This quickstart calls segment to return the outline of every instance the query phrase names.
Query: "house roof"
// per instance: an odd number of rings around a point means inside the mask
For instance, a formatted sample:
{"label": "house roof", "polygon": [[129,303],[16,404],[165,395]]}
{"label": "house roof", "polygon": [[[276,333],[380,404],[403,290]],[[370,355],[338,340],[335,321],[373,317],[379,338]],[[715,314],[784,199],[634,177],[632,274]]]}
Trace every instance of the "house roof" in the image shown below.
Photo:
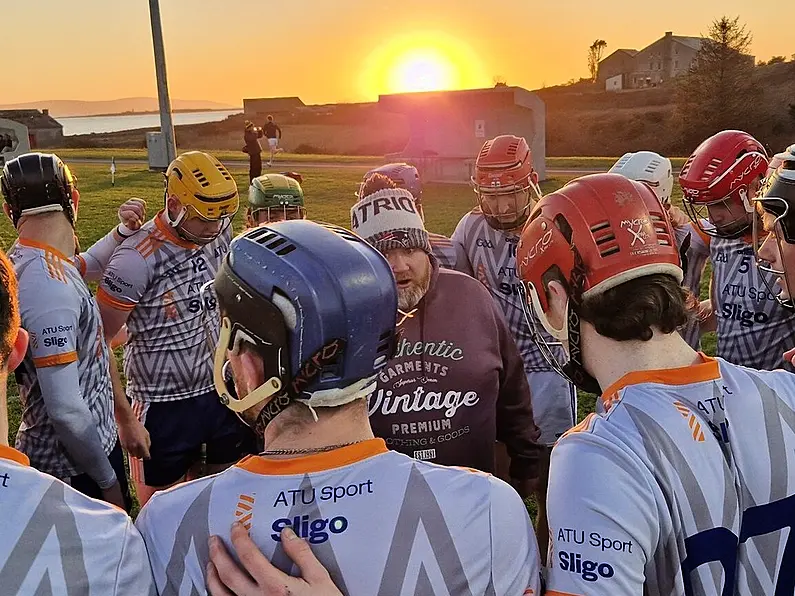
{"label": "house roof", "polygon": [[49,115],[35,109],[23,109],[21,110],[0,110],[0,118],[8,119],[25,125],[29,130],[44,129],[62,129],[63,125]]}
{"label": "house roof", "polygon": [[703,38],[698,37],[686,36],[672,36],[672,39],[695,50],[699,50],[703,42]]}
{"label": "house roof", "polygon": [[638,50],[630,49],[617,49],[609,55],[601,60],[600,59],[600,63],[604,62],[609,59],[621,53],[628,55],[630,57],[634,57],[638,52]]}

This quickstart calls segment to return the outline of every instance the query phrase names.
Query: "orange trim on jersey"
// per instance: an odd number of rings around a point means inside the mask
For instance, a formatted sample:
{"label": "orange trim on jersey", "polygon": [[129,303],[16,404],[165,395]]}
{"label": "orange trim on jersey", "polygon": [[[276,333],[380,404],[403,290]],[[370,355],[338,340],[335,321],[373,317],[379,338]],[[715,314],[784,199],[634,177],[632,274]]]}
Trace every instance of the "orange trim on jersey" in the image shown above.
{"label": "orange trim on jersey", "polygon": [[97,291],[97,301],[108,305],[115,309],[127,312],[131,311],[136,307],[136,303],[131,303],[123,302],[112,296],[100,286]]}
{"label": "orange trim on jersey", "polygon": [[244,470],[261,475],[284,475],[303,474],[324,471],[345,466],[389,451],[383,439],[375,438],[327,452],[289,459],[270,459],[260,456],[249,456],[245,458],[236,465]]}
{"label": "orange trim on jersey", "polygon": [[45,255],[45,262],[46,262],[52,278],[65,284],[67,283],[64,267],[64,260],[57,255],[51,252],[47,252]]}
{"label": "orange trim on jersey", "polygon": [[684,385],[714,380],[720,378],[720,372],[718,362],[714,359],[707,356],[703,353],[699,352],[700,363],[684,367],[668,369],[637,371],[626,374],[604,391],[601,397],[604,405],[608,408],[614,402],[617,395],[622,389],[628,386],[644,383],[655,383],[667,385]]}
{"label": "orange trim on jersey", "polygon": [[172,228],[163,221],[163,216],[164,210],[161,210],[155,218],[155,225],[168,241],[183,248],[190,249],[194,249],[199,248],[199,245],[187,241],[181,238],[174,232]]}
{"label": "orange trim on jersey", "polygon": [[559,438],[562,438],[575,433],[581,432],[585,432],[590,430],[591,423],[595,420],[596,416],[595,413],[589,413],[583,420],[563,433],[563,435]]}
{"label": "orange trim on jersey", "polygon": [[63,260],[69,263],[70,259],[62,253],[56,249],[46,244],[35,241],[25,238],[18,238],[18,244],[31,248],[35,248],[47,252],[51,253]]}
{"label": "orange trim on jersey", "polygon": [[582,595],[565,592],[547,590],[546,593],[545,591],[546,596],[582,596]]}
{"label": "orange trim on jersey", "polygon": [[86,273],[87,269],[87,264],[84,258],[80,255],[76,255],[76,262],[77,260],[78,269],[81,275],[81,277],[84,277]]}
{"label": "orange trim on jersey", "polygon": [[25,466],[29,466],[30,464],[29,458],[26,455],[15,449],[5,445],[0,445],[0,459],[9,460]]}
{"label": "orange trim on jersey", "polygon": [[67,364],[69,364],[78,360],[78,356],[76,351],[65,353],[52,355],[33,359],[34,366],[38,368],[42,368]]}
{"label": "orange trim on jersey", "polygon": [[699,225],[691,223],[691,227],[701,239],[708,248],[710,245],[712,236],[709,235],[704,232]]}

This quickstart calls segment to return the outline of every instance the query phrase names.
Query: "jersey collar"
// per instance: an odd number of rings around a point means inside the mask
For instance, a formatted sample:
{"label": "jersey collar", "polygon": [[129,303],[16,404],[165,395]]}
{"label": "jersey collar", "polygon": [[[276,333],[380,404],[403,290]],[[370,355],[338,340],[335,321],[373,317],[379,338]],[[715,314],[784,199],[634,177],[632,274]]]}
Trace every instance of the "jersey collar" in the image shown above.
{"label": "jersey collar", "polygon": [[24,466],[29,466],[30,464],[29,458],[24,454],[13,448],[4,445],[0,445],[0,459],[13,461]]}
{"label": "jersey collar", "polygon": [[248,456],[238,463],[237,467],[253,473],[270,476],[294,475],[325,471],[342,467],[388,452],[384,439],[375,438],[327,452],[287,459],[270,459],[260,456]]}
{"label": "jersey collar", "polygon": [[24,247],[38,249],[52,254],[66,262],[71,264],[72,260],[61,252],[54,248],[46,244],[25,238],[20,237],[17,241],[17,244]]}
{"label": "jersey collar", "polygon": [[199,247],[199,245],[189,242],[179,237],[172,227],[167,224],[163,221],[164,217],[164,208],[155,216],[155,226],[164,236],[169,242],[186,249],[195,249]]}
{"label": "jersey collar", "polygon": [[645,383],[654,383],[666,385],[685,385],[714,380],[720,378],[720,373],[718,361],[700,352],[698,354],[701,361],[693,365],[678,368],[653,370],[636,371],[626,374],[606,389],[602,394],[601,399],[605,409],[609,409],[618,399],[618,395],[621,390],[629,386]]}

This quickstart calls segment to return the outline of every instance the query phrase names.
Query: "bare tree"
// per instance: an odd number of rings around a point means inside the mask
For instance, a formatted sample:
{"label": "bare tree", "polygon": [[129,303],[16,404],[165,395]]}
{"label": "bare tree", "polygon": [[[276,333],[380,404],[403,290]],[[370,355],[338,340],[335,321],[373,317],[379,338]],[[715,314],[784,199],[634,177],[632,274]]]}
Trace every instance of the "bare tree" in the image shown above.
{"label": "bare tree", "polygon": [[590,45],[588,53],[588,67],[590,75],[592,81],[595,82],[597,78],[599,63],[602,57],[604,51],[607,46],[607,42],[598,38]]}
{"label": "bare tree", "polygon": [[753,59],[748,53],[753,37],[739,21],[739,17],[729,18],[725,16],[711,23],[708,38],[704,39],[689,72],[680,79],[677,91],[677,113],[684,150],[688,151],[704,138],[721,130],[735,128],[747,130],[753,126],[755,106],[758,102],[760,91],[753,81],[754,67]]}

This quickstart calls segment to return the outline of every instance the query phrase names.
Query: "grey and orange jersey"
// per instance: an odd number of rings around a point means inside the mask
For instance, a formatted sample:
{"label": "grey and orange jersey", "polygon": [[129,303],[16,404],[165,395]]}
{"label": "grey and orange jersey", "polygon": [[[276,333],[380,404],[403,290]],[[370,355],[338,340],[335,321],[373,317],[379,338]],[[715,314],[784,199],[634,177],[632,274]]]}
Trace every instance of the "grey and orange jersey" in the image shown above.
{"label": "grey and orange jersey", "polygon": [[127,394],[137,401],[174,401],[204,394],[213,388],[212,359],[203,322],[212,326],[211,333],[213,342],[218,338],[218,317],[203,317],[200,292],[202,285],[213,279],[231,241],[231,230],[227,229],[213,241],[203,246],[197,246],[180,239],[163,220],[161,212],[117,248],[105,269],[96,297],[104,305],[131,312],[127,321],[128,340],[124,350],[124,370],[128,381]]}
{"label": "grey and orange jersey", "polygon": [[231,525],[236,521],[242,523],[265,556],[286,573],[295,572],[281,545],[281,530],[288,527],[307,541],[342,593],[393,596],[424,594],[448,595],[540,596],[540,563],[536,540],[524,503],[512,487],[487,474],[418,461],[387,449],[382,439],[374,439],[328,452],[281,461],[252,455],[222,473],[156,493],[139,514],[136,524],[145,540],[159,593],[175,596],[205,593],[209,535],[218,535],[229,546]]}
{"label": "grey and orange jersey", "polygon": [[[682,285],[691,291],[696,298],[700,298],[700,287],[706,263],[709,257],[709,237],[704,234],[689,221],[685,226],[674,228],[677,245],[681,250],[684,241],[689,244],[686,252],[687,266]],[[696,350],[700,350],[700,325],[698,320],[692,320],[680,333],[689,345]]]}
{"label": "grey and orange jersey", "polygon": [[[463,217],[458,224],[452,238],[457,251],[456,269],[472,276],[483,284],[490,292],[501,308],[521,353],[527,372],[552,370],[533,339],[529,328],[524,316],[519,289],[520,280],[516,271],[516,251],[520,236],[492,228],[479,210],[475,209]],[[557,342],[544,331],[539,322],[538,327],[553,346]],[[565,361],[562,347],[558,341],[559,360]]]}
{"label": "grey and orange jersey", "polygon": [[446,236],[429,232],[428,234],[431,247],[432,253],[436,258],[440,267],[452,270],[455,270],[456,260],[456,251],[451,239]]}
{"label": "grey and orange jersey", "polygon": [[81,397],[88,407],[105,453],[109,454],[117,442],[117,429],[114,417],[113,395],[109,370],[110,357],[97,304],[79,272],[65,255],[50,247],[20,238],[9,255],[18,279],[21,324],[30,334],[29,348],[23,362],[16,372],[23,409],[22,420],[16,439],[16,447],[30,457],[34,468],[64,479],[87,471],[78,469],[59,440],[46,408],[36,371],[77,362]]}
{"label": "grey and orange jersey", "polygon": [[721,359],[702,358],[702,363],[682,368],[628,373],[605,391],[596,411],[560,439],[552,451],[547,503],[551,542],[548,561],[547,595],[604,596],[706,596],[794,594],[795,590],[795,538],[792,534],[795,514],[795,375],[785,371],[759,371],[731,364]]}
{"label": "grey and orange jersey", "polygon": [[0,541],[0,591],[7,596],[25,596],[33,594],[92,594],[114,596],[156,596],[156,591],[144,542],[128,516],[122,511],[98,500],[89,498],[62,482],[29,466],[29,461],[22,453],[0,445],[0,515],[3,537]]}
{"label": "grey and orange jersey", "polygon": [[774,287],[775,278],[772,274],[760,272],[755,264],[753,247],[744,239],[710,238],[710,258],[713,268],[712,301],[717,320],[717,355],[735,364],[766,370],[781,368],[793,370],[792,366],[784,360],[783,353],[795,345],[795,314],[781,306],[762,278],[763,274],[769,276],[769,286]]}

